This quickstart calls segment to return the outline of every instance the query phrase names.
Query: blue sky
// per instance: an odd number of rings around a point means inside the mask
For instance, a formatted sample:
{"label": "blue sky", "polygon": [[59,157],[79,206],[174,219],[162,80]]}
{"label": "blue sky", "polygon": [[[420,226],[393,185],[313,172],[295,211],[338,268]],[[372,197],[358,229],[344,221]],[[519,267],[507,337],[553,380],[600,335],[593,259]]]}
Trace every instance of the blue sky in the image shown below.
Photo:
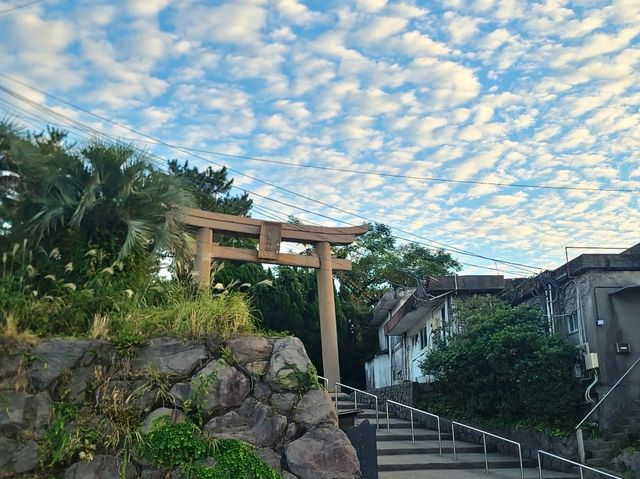
{"label": "blue sky", "polygon": [[[156,155],[186,159],[204,166],[206,159],[253,177],[233,173],[236,186],[256,193],[253,216],[283,220],[290,214],[312,224],[361,224],[364,218],[390,224],[399,236],[430,244],[435,241],[488,256],[549,269],[563,263],[565,245],[628,247],[640,241],[639,193],[521,188],[422,180],[427,177],[467,181],[616,189],[640,189],[640,4],[637,0],[597,1],[451,0],[439,2],[398,2],[375,0],[301,2],[296,0],[212,2],[158,0],[43,2],[2,15],[1,11],[24,2],[0,0],[0,71],[24,84],[0,76],[0,84],[67,117],[113,136],[141,139],[129,131],[76,110],[24,85],[30,85],[145,134],[176,145],[227,154],[356,171],[330,171],[200,153],[198,159],[160,145],[140,144]],[[62,121],[0,92],[0,108],[32,127]],[[461,260],[512,276],[524,272],[514,267],[456,254]],[[487,269],[466,266],[465,274],[490,273]],[[361,172],[399,175],[404,177],[366,175]]]}

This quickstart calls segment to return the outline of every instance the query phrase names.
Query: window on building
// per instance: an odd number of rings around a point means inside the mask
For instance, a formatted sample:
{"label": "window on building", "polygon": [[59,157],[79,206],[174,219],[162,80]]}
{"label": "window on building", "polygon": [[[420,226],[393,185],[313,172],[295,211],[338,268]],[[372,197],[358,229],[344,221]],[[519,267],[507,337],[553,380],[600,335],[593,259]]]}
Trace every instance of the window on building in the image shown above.
{"label": "window on building", "polygon": [[577,311],[576,311],[567,316],[567,330],[568,334],[572,334],[578,332],[579,325],[578,320]]}
{"label": "window on building", "polygon": [[421,329],[419,333],[420,337],[420,343],[421,349],[427,348],[428,344],[428,340],[427,327],[428,327],[425,323],[425,326]]}

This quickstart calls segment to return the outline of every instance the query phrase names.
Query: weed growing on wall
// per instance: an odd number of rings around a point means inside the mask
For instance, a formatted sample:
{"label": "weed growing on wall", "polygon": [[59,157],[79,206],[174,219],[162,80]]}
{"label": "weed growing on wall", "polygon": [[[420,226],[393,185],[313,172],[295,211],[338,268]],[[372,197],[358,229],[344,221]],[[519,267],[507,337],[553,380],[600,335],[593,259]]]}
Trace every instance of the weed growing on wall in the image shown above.
{"label": "weed growing on wall", "polygon": [[274,391],[286,391],[291,390],[296,392],[301,396],[311,389],[320,389],[317,372],[314,366],[310,364],[306,369],[300,370],[295,364],[286,364],[282,371],[290,371],[285,374],[282,373],[271,379],[270,384]]}

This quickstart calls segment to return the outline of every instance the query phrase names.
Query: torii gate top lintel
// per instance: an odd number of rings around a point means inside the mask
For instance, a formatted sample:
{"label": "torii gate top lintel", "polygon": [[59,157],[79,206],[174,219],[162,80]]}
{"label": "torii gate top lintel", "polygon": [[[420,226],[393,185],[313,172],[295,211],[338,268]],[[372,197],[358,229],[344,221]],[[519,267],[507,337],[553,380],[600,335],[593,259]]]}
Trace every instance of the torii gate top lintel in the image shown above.
{"label": "torii gate top lintel", "polygon": [[291,223],[281,223],[251,218],[188,208],[187,213],[186,223],[193,226],[206,227],[221,232],[234,233],[238,235],[259,238],[263,225],[280,225],[281,231],[281,239],[285,241],[307,243],[328,242],[333,245],[344,245],[352,243],[356,237],[365,233],[369,230],[369,225],[345,227],[333,227],[315,226]]}

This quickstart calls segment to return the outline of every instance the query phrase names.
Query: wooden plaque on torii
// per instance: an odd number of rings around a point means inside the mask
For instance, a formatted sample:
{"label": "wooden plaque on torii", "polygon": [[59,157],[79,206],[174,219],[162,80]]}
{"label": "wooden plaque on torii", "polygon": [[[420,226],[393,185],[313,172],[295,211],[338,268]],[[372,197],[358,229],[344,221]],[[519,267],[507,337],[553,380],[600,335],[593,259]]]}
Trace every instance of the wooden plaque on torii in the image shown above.
{"label": "wooden plaque on torii", "polygon": [[[369,225],[349,227],[328,227],[289,223],[281,223],[188,208],[185,223],[199,228],[194,269],[200,285],[209,287],[211,279],[211,262],[212,258],[313,268],[317,270],[317,276],[323,369],[331,391],[340,379],[336,321],[332,274],[334,270],[351,270],[352,265],[349,260],[332,257],[330,250],[331,245],[347,245],[369,230]],[[221,246],[213,242],[213,231],[220,233],[229,233],[233,235],[259,239],[259,250]],[[298,243],[313,244],[317,254],[292,254],[279,252],[281,241]]]}

